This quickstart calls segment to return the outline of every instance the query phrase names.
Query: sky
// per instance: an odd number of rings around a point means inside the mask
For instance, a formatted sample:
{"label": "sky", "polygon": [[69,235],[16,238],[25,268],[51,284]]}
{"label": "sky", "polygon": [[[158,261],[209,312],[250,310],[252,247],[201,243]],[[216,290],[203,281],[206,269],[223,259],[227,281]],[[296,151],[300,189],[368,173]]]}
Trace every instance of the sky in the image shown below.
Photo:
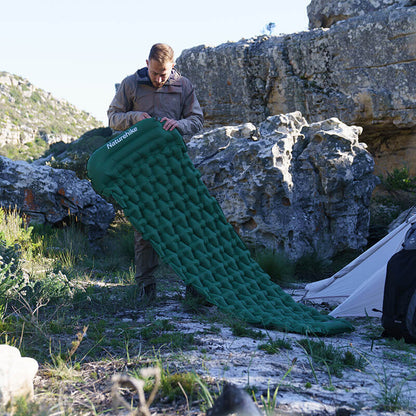
{"label": "sky", "polygon": [[175,57],[180,56],[182,50],[203,44],[209,46],[216,46],[229,41],[233,42],[263,34],[268,23],[276,23],[272,35],[287,34],[307,30],[308,22],[306,9],[311,0],[211,0],[200,2],[193,0],[146,0],[8,0],[0,0],[0,70],[21,76],[37,87],[52,93],[54,97],[66,100],[80,109],[88,112],[107,125],[106,112],[115,92],[114,85],[146,64],[148,53],[153,44],[159,42],[168,43],[175,50]]}

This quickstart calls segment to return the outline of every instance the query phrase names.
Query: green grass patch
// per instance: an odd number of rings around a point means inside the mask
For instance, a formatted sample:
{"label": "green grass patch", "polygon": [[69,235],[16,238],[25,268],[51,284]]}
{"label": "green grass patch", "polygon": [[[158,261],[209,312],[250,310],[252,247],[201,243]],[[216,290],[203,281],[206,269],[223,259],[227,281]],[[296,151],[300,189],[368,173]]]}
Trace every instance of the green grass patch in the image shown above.
{"label": "green grass patch", "polygon": [[325,371],[327,371],[330,376],[334,375],[337,377],[342,377],[343,370],[348,369],[363,369],[365,365],[365,361],[360,357],[357,358],[348,348],[338,348],[331,344],[327,344],[323,341],[315,341],[306,338],[298,341],[298,343],[303,349],[312,362]]}
{"label": "green grass patch", "polygon": [[291,342],[285,339],[280,339],[272,340],[270,339],[267,343],[261,344],[257,348],[264,351],[268,354],[278,354],[283,350],[291,350],[292,348]]}
{"label": "green grass patch", "polygon": [[146,340],[147,343],[155,347],[160,347],[165,346],[174,349],[186,349],[193,348],[195,344],[194,334],[177,332],[175,327],[169,320],[157,320],[141,329],[140,334],[142,339]]}
{"label": "green grass patch", "polygon": [[246,337],[256,339],[262,339],[266,337],[266,336],[262,331],[253,329],[254,328],[249,327],[246,323],[239,321],[233,321],[231,324],[232,334],[235,336],[242,337]]}

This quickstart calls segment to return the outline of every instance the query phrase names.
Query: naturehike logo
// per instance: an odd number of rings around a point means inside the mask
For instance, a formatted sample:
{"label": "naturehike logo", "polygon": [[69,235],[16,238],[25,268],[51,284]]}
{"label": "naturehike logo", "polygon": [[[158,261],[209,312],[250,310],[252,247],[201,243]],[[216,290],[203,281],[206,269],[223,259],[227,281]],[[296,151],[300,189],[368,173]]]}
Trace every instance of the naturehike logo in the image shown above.
{"label": "naturehike logo", "polygon": [[133,127],[125,132],[123,135],[118,137],[112,141],[108,143],[107,144],[107,149],[109,149],[115,146],[130,136],[138,131],[138,129],[137,127]]}

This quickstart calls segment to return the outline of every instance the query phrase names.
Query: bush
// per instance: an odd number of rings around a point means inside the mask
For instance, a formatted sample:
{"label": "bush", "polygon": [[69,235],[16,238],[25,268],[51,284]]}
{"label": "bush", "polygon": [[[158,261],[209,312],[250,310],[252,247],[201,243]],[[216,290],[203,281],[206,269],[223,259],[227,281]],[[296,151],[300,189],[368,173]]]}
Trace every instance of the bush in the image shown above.
{"label": "bush", "polygon": [[27,224],[26,218],[22,216],[21,217],[17,209],[8,209],[0,208],[0,239],[8,246],[16,246],[20,252],[19,257],[31,258],[35,247],[32,241],[31,235],[33,228]]}
{"label": "bush", "polygon": [[290,282],[294,280],[295,270],[294,262],[290,260],[286,254],[272,250],[261,250],[260,252],[256,253],[255,258],[258,263],[263,270],[270,276],[271,280],[277,283],[282,284]]}
{"label": "bush", "polygon": [[298,281],[305,282],[315,281],[329,276],[336,271],[330,260],[326,259],[314,252],[305,254],[297,260],[292,260],[284,253],[271,250],[263,250],[255,254],[256,260],[264,271],[271,277],[271,280],[281,285],[283,285]]}
{"label": "bush", "polygon": [[404,167],[400,169],[396,168],[391,172],[387,172],[384,176],[379,174],[380,184],[376,190],[371,203],[370,210],[370,222],[368,242],[369,246],[373,245],[387,234],[390,223],[399,216],[400,213],[410,208],[416,204],[416,177],[410,176],[408,167]]}
{"label": "bush", "polygon": [[19,290],[23,285],[23,275],[20,267],[19,260],[20,253],[18,246],[7,246],[4,240],[0,240],[0,320],[3,320],[4,315],[9,297],[9,293],[12,288]]}
{"label": "bush", "polygon": [[400,169],[396,168],[391,172],[387,172],[385,177],[379,175],[382,187],[388,191],[396,191],[401,190],[405,191],[412,192],[416,191],[416,177],[410,177],[409,170],[406,166]]}

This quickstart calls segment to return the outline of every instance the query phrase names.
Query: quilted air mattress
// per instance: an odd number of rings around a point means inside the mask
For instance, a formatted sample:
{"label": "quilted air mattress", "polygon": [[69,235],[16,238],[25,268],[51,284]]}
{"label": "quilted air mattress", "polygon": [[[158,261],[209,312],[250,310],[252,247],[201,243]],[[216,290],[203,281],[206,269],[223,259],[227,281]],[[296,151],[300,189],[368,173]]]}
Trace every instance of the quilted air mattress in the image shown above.
{"label": "quilted air mattress", "polygon": [[88,163],[88,174],[96,191],[104,196],[111,196],[117,201],[132,224],[153,246],[162,260],[170,265],[186,284],[192,285],[210,302],[217,305],[219,309],[257,326],[304,334],[329,335],[352,330],[352,326],[348,321],[336,319],[320,313],[315,309],[296,302],[276,284],[270,278],[251,257],[250,253],[231,225],[227,221],[218,203],[209,193],[188,155],[182,137],[178,131],[165,131],[160,121],[153,119],[145,119],[123,132],[93,153]]}

